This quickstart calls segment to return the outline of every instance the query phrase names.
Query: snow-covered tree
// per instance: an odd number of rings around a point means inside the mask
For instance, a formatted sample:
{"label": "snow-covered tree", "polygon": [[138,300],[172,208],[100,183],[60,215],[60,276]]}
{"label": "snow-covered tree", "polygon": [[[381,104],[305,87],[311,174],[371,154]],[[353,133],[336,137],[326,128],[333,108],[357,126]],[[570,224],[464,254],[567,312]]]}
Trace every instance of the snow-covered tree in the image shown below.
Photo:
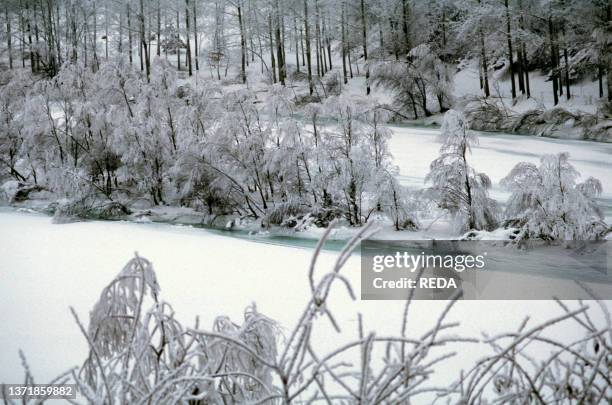
{"label": "snow-covered tree", "polygon": [[491,181],[486,174],[478,172],[468,164],[467,156],[472,146],[477,143],[476,135],[469,130],[465,117],[459,111],[450,110],[445,114],[440,137],[442,144],[440,151],[440,156],[431,163],[430,170],[425,181],[431,183],[431,187],[428,191],[429,196],[436,201],[439,207],[449,211],[457,220],[457,226],[460,231],[473,230],[492,230],[498,225],[498,208],[496,202],[489,197],[488,190],[491,186]]}
{"label": "snow-covered tree", "polygon": [[610,230],[603,220],[603,215],[594,198],[602,192],[601,181],[589,176],[583,183],[576,182],[580,175],[570,162],[568,153],[560,153],[555,155],[546,155],[541,158],[540,165],[524,162],[518,163],[506,177],[501,181],[501,185],[512,192],[505,213],[506,225],[520,228],[521,233],[517,239],[539,239],[547,241],[568,240],[590,240],[603,238]]}
{"label": "snow-covered tree", "polygon": [[412,114],[413,118],[421,116],[430,116],[433,108],[430,104],[430,96],[436,99],[438,111],[443,112],[449,108],[451,100],[452,78],[448,67],[441,61],[427,44],[421,44],[411,50],[407,60],[392,62],[381,62],[373,64],[372,83],[393,92],[395,107],[405,114]]}

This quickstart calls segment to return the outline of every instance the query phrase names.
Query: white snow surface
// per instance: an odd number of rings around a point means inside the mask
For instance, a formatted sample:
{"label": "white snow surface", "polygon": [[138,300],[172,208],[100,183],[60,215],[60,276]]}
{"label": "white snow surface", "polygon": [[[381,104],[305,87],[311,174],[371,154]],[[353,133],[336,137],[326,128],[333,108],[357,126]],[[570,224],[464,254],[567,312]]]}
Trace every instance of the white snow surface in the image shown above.
{"label": "white snow surface", "polygon": [[[88,314],[103,288],[118,272],[135,251],[153,262],[161,288],[161,297],[173,305],[179,320],[192,326],[196,315],[200,315],[202,327],[209,328],[216,316],[225,314],[240,322],[243,308],[255,301],[259,311],[279,321],[283,327],[289,330],[302,311],[309,296],[307,273],[312,251],[308,249],[264,244],[213,234],[201,229],[157,224],[140,224],[124,222],[87,222],[56,225],[43,215],[0,211],[0,314],[0,381],[7,383],[23,382],[23,372],[18,355],[19,348],[24,351],[37,382],[44,382],[70,367],[81,364],[87,354],[86,342],[69,314],[69,306],[73,306],[84,323],[88,324]],[[324,355],[342,342],[357,338],[357,310],[363,313],[366,329],[375,331],[379,336],[400,335],[402,301],[351,301],[340,287],[333,291],[329,307],[340,322],[342,334],[336,336],[325,319],[321,319],[315,331],[316,346]],[[556,304],[546,301],[459,302],[448,318],[462,322],[461,334],[477,337],[482,329],[492,334],[515,329],[528,313],[533,323],[561,313]],[[448,303],[442,301],[418,301],[412,304],[408,335],[417,337],[434,325],[437,316]],[[446,364],[432,381],[443,385],[457,377],[458,370],[484,353],[481,348],[466,346],[449,349],[459,350],[458,357]],[[360,287],[360,260],[355,254],[348,262],[343,272],[352,282],[356,292]],[[330,270],[336,254],[325,251],[320,257],[317,274]],[[567,322],[560,331],[568,338],[578,336],[573,324]]]}
{"label": "white snow surface", "polygon": [[[0,373],[0,382],[15,383],[24,381],[18,351],[23,348],[37,383],[44,383],[70,367],[80,365],[87,355],[86,343],[70,315],[69,306],[74,306],[82,321],[88,324],[88,315],[103,288],[136,252],[152,261],[161,287],[162,298],[173,305],[179,320],[192,326],[196,315],[200,315],[202,328],[210,328],[216,316],[227,315],[240,323],[243,309],[252,302],[256,301],[259,311],[279,321],[289,331],[303,309],[309,296],[307,273],[312,251],[309,249],[260,243],[218,234],[201,229],[148,223],[108,222],[88,222],[54,225],[49,218],[42,215],[2,209],[0,213]],[[612,144],[559,140],[496,134],[480,136],[480,145],[473,150],[472,165],[490,175],[494,183],[494,196],[499,199],[505,195],[498,187],[499,180],[520,160],[536,162],[542,154],[569,151],[574,164],[584,177],[595,176],[602,181],[604,188],[603,202],[607,204],[608,222],[612,216],[609,208],[612,195]],[[342,327],[342,334],[336,336],[325,319],[321,319],[315,330],[315,339],[321,355],[357,336],[357,311],[363,312],[365,329],[375,331],[379,336],[400,334],[403,303],[399,301],[351,301],[339,287],[332,295],[330,307]],[[530,325],[561,313],[556,304],[548,301],[467,301],[458,303],[450,314],[450,320],[460,321],[462,335],[479,337],[482,330],[492,334],[516,329],[526,315],[531,315]],[[438,153],[437,129],[394,127],[391,146],[403,183],[410,187],[421,188],[430,163]],[[457,377],[460,369],[484,354],[481,346],[450,347],[459,355],[441,367],[431,384],[446,385]],[[408,325],[410,336],[417,337],[432,326],[446,303],[441,301],[420,301],[414,303]],[[352,281],[355,291],[360,291],[360,259],[353,255],[342,272]],[[578,336],[578,328],[569,321],[550,331],[568,339]],[[318,275],[330,270],[336,254],[332,252],[322,252],[317,270]]]}

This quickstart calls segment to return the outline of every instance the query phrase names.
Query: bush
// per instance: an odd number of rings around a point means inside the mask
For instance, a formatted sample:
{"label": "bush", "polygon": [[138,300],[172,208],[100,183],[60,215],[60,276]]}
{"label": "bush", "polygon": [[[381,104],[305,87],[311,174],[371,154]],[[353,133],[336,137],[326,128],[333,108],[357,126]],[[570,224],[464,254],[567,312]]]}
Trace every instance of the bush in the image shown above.
{"label": "bush", "polygon": [[560,153],[556,155],[544,155],[539,166],[525,162],[518,163],[506,177],[501,180],[501,186],[512,192],[505,211],[506,225],[518,228],[522,231],[517,236],[517,240],[538,239],[551,242],[569,240],[599,240],[604,238],[609,229],[603,220],[603,213],[594,199],[602,192],[601,181],[591,177],[581,184],[576,181],[580,175],[570,163],[568,153]]}
{"label": "bush", "polygon": [[274,225],[280,225],[284,223],[287,219],[298,216],[307,212],[300,203],[296,201],[290,201],[288,202],[278,203],[272,208],[268,210],[265,217],[262,222],[262,224],[266,224],[267,226]]}
{"label": "bush", "polygon": [[85,198],[80,200],[60,203],[51,208],[54,214],[53,222],[58,223],[63,223],[75,221],[83,219],[90,220],[112,220],[123,219],[131,214],[131,210],[121,203],[113,201],[102,203]]}
{"label": "bush", "polygon": [[[177,320],[171,305],[160,298],[160,289],[151,262],[136,255],[102,292],[91,313],[88,328],[82,324],[75,310],[71,308],[75,320],[89,347],[89,354],[81,367],[62,374],[53,382],[76,384],[85,404],[113,403],[266,404],[299,404],[305,398],[336,403],[422,403],[436,397],[444,402],[463,404],[488,403],[528,403],[536,397],[539,403],[574,403],[576,398],[584,398],[586,403],[599,403],[609,392],[609,361],[612,355],[609,331],[612,324],[608,311],[602,303],[602,316],[595,316],[581,302],[575,310],[560,302],[563,313],[540,324],[528,325],[529,317],[520,325],[519,330],[480,340],[458,336],[454,331],[460,324],[446,320],[447,315],[460,295],[460,291],[452,297],[447,307],[432,321],[433,327],[421,336],[409,337],[407,333],[410,299],[406,301],[399,333],[394,336],[378,336],[374,333],[365,334],[360,315],[357,338],[322,354],[311,336],[320,319],[325,317],[339,331],[329,300],[333,284],[340,284],[354,300],[352,286],[340,273],[353,248],[371,233],[367,226],[341,251],[334,267],[319,279],[315,278],[314,267],[322,245],[329,234],[329,228],[316,250],[308,277],[312,292],[295,327],[281,340],[281,330],[276,322],[258,312],[255,305],[247,306],[242,323],[236,323],[225,316],[217,317],[210,332],[201,328],[197,320],[194,327],[187,327]],[[455,353],[448,345],[460,346],[479,343],[490,349],[487,355],[442,387],[426,384],[432,375]],[[584,336],[570,342],[547,336],[543,331],[555,324],[572,321],[584,328]],[[26,372],[26,383],[34,380],[24,355],[20,353]],[[526,355],[529,346],[540,353],[537,361]],[[361,359],[353,364],[342,360],[348,354]]]}

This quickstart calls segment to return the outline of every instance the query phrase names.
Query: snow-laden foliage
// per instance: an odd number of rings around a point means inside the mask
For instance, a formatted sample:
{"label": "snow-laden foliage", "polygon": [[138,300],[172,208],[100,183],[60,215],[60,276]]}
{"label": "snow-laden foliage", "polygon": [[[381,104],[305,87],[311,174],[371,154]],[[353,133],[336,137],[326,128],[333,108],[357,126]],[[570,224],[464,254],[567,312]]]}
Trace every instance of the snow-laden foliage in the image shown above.
{"label": "snow-laden foliage", "polygon": [[89,403],[137,403],[142,402],[165,403],[185,398],[213,403],[228,401],[232,403],[245,403],[266,397],[272,384],[271,371],[258,362],[272,361],[277,355],[277,340],[279,332],[275,322],[258,313],[254,305],[247,307],[242,326],[223,316],[217,318],[210,333],[200,333],[195,329],[186,328],[175,319],[171,305],[159,299],[159,288],[151,263],[138,256],[131,260],[110,284],[103,291],[90,316],[88,332],[84,330],[74,312],[75,317],[90,346],[90,355],[75,377],[81,393]]}
{"label": "snow-laden foliage", "polygon": [[[79,403],[98,404],[154,403],[229,404],[300,404],[304,401],[351,404],[448,403],[474,404],[479,403],[603,403],[611,394],[609,368],[612,351],[611,318],[604,303],[596,312],[597,302],[587,306],[580,302],[574,309],[559,301],[563,313],[537,324],[526,318],[516,330],[491,336],[485,333],[480,339],[462,336],[460,324],[447,319],[462,291],[452,296],[447,306],[431,320],[432,326],[421,335],[411,334],[411,296],[407,299],[397,331],[384,336],[369,331],[358,313],[355,333],[336,319],[347,319],[346,313],[336,318],[335,301],[343,294],[355,299],[351,284],[342,274],[342,268],[356,245],[373,232],[367,225],[343,249],[333,267],[327,272],[318,272],[317,258],[331,228],[326,233],[315,251],[311,267],[306,273],[311,293],[291,329],[285,330],[276,322],[258,312],[254,303],[244,310],[244,319],[240,324],[225,316],[217,316],[209,331],[196,320],[193,328],[181,323],[170,304],[161,299],[161,292],[151,262],[137,256],[104,288],[90,315],[87,329],[72,308],[72,313],[89,347],[89,354],[82,365],[59,376],[54,382],[78,384]],[[472,364],[464,364],[464,370],[451,370],[447,360],[466,350],[476,350],[484,356]],[[338,333],[338,343],[321,345],[316,337],[322,323],[330,323]],[[580,326],[582,333],[571,339],[557,331],[569,323]],[[35,377],[21,352],[27,383],[32,383]],[[445,384],[432,383],[437,373],[443,373]]]}
{"label": "snow-laden foliage", "polygon": [[430,171],[426,177],[426,181],[431,183],[432,187],[428,191],[429,196],[436,201],[439,207],[448,211],[457,218],[459,231],[474,230],[490,230],[496,228],[498,223],[499,210],[496,202],[489,197],[488,190],[491,186],[491,181],[486,174],[478,172],[468,164],[467,157],[472,145],[477,143],[476,135],[470,130],[463,114],[454,110],[449,110],[445,115],[440,137],[442,144],[439,157],[430,164]]}
{"label": "snow-laden foliage", "polygon": [[[395,170],[388,148],[389,130],[384,126],[390,116],[369,100],[356,102],[346,95],[329,97],[323,104],[306,105],[303,109],[309,126],[297,119],[294,93],[279,84],[270,87],[265,105],[261,104],[256,92],[246,89],[224,90],[209,80],[195,87],[180,83],[174,68],[164,61],[152,63],[150,81],[121,61],[104,63],[94,72],[80,64],[67,65],[52,79],[39,81],[33,88],[5,103],[6,119],[1,128],[12,135],[2,138],[3,177],[44,187],[75,202],[87,200],[94,206],[96,199],[129,205],[130,201],[146,199],[153,205],[162,204],[189,205],[210,215],[248,216],[257,219],[278,215],[288,204],[300,207],[298,212],[319,215],[325,212],[343,217],[352,225],[361,225],[376,211],[401,222],[408,218],[406,207],[404,198],[389,198],[390,194],[402,195],[406,193],[397,182],[389,181]],[[78,216],[75,205],[66,205],[71,216]],[[20,89],[5,85],[3,92],[13,92]],[[263,223],[284,223],[280,219]]]}
{"label": "snow-laden foliage", "polygon": [[[436,55],[430,47],[424,43],[410,50],[407,59],[400,61],[386,61],[373,64],[371,80],[373,84],[383,87],[392,92],[397,109],[412,114],[412,118],[417,118],[421,116],[431,116],[433,108],[437,108],[438,112],[444,112],[449,108],[452,98],[452,76],[448,67]],[[431,98],[437,102],[436,107],[431,107]]]}
{"label": "snow-laden foliage", "polygon": [[540,165],[524,162],[518,163],[505,178],[501,180],[501,185],[512,192],[506,208],[507,224],[521,228],[521,233],[518,239],[542,239],[547,241],[564,240],[594,240],[604,238],[609,229],[603,220],[603,214],[594,199],[602,192],[601,181],[591,177],[578,184],[579,172],[570,164],[568,152],[554,155],[546,155],[541,158]]}

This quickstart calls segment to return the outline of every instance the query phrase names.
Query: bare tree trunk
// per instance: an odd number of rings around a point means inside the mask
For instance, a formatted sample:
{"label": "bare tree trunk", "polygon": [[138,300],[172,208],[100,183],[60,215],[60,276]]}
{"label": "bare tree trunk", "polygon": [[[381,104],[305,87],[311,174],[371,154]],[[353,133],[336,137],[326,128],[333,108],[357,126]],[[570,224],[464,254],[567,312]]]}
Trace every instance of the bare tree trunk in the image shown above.
{"label": "bare tree trunk", "polygon": [[568,54],[567,47],[564,47],[564,54],[565,74],[566,95],[566,99],[569,100],[571,99],[570,85],[569,64],[569,59]]}
{"label": "bare tree trunk", "polygon": [[140,0],[140,12],[139,16],[140,20],[140,38],[142,46],[143,51],[146,71],[147,82],[150,82],[150,62],[149,58],[148,45],[145,36],[145,23],[144,4],[144,0]]}
{"label": "bare tree trunk", "polygon": [[[55,4],[55,19],[53,22],[55,35],[54,36],[56,47],[56,55],[58,63],[57,66],[61,66],[63,62],[62,58],[61,45],[60,17],[60,3],[58,0]],[[57,68],[54,72],[57,73]]]}
{"label": "bare tree trunk", "polygon": [[89,40],[89,26],[88,17],[85,12],[84,10],[83,13],[83,23],[84,27],[83,44],[83,56],[84,66],[87,67],[88,65],[88,46],[87,44]]}
{"label": "bare tree trunk", "polygon": [[326,38],[327,50],[329,62],[329,68],[330,70],[333,69],[332,59],[331,50],[331,41],[329,35],[327,35]]}
{"label": "bare tree trunk", "polygon": [[341,40],[342,54],[343,76],[343,83],[346,84],[348,83],[347,75],[346,58],[346,44],[345,21],[345,4],[342,0],[341,7]]}
{"label": "bare tree trunk", "polygon": [[300,69],[299,48],[299,38],[297,28],[297,19],[294,15],[293,23],[294,27],[294,37],[295,49],[296,63],[296,67],[297,73],[300,73]]}
{"label": "bare tree trunk", "polygon": [[248,14],[249,18],[247,20],[249,23],[247,32],[248,34],[251,59],[251,63],[255,63],[255,45],[253,31],[253,23],[250,19],[252,18],[255,19],[253,10],[252,5],[252,0],[249,0],[248,5]]}
{"label": "bare tree trunk", "polygon": [[25,5],[26,13],[26,29],[28,36],[28,48],[30,60],[30,68],[33,73],[36,71],[35,60],[35,54],[33,49],[32,32],[31,15],[29,7],[29,2],[26,1]]}
{"label": "bare tree trunk", "polygon": [[157,3],[157,27],[156,40],[157,38],[156,54],[158,57],[161,56],[161,7],[160,0],[158,0]]}
{"label": "bare tree trunk", "polygon": [[272,75],[273,83],[277,83],[276,70],[276,62],[274,54],[274,50],[273,27],[273,22],[271,12],[268,16],[269,38],[269,46],[270,50],[271,60]]}
{"label": "bare tree trunk", "polygon": [[307,67],[309,87],[309,94],[312,95],[313,93],[312,69],[311,58],[311,47],[310,38],[308,8],[308,0],[304,0],[304,15],[305,37],[306,47]]}
{"label": "bare tree trunk", "polygon": [[554,101],[554,105],[557,105],[559,101],[558,96],[558,92],[557,69],[558,60],[556,57],[555,47],[554,40],[554,31],[552,19],[552,16],[549,16],[548,21],[548,25],[550,44],[550,48],[552,64],[552,80]]}
{"label": "bare tree trunk", "polygon": [[[530,87],[529,76],[527,55],[526,46],[524,41],[521,41],[522,65],[522,70],[524,74],[525,86],[526,93],[528,98],[531,98]],[[520,26],[522,30],[525,30],[525,11],[523,5],[523,0],[519,0],[519,6],[521,15],[520,16]]]}
{"label": "bare tree trunk", "polygon": [[364,0],[360,0],[360,5],[362,28],[362,35],[363,47],[364,59],[366,66],[366,74],[365,78],[366,82],[366,94],[369,95],[371,91],[369,80],[370,75],[370,71],[367,60],[368,60],[367,41],[367,29],[366,20],[365,7]]}
{"label": "bare tree trunk", "polygon": [[11,19],[9,15],[8,8],[8,3],[9,2],[5,3],[5,13],[6,25],[7,41],[7,45],[9,61],[9,68],[13,70],[13,66],[12,43]]}
{"label": "bare tree trunk", "polygon": [[109,19],[108,12],[108,4],[109,3],[105,4],[105,58],[107,61],[109,56],[108,53],[108,42],[109,38],[108,23],[108,17]]}
{"label": "bare tree trunk", "polygon": [[185,24],[186,30],[185,28],[186,36],[186,61],[188,68],[188,73],[191,77],[193,73],[192,66],[192,57],[191,53],[190,32],[190,18],[189,14],[190,10],[189,4],[189,0],[185,0],[185,20],[186,26]]}
{"label": "bare tree trunk", "polygon": [[514,66],[514,61],[512,41],[511,24],[509,7],[508,0],[505,0],[504,2],[506,17],[506,32],[508,48],[508,54],[510,67],[511,83],[512,98],[515,99],[517,95],[515,79]]}
{"label": "bare tree trunk", "polygon": [[281,47],[283,59],[283,67],[284,77],[286,80],[287,74],[287,59],[285,51],[285,43],[286,45],[285,37],[286,39],[285,32],[285,28],[284,13],[279,11],[279,18],[281,30]]}
{"label": "bare tree trunk", "polygon": [[20,39],[20,51],[22,64],[22,68],[25,68],[25,22],[23,14],[23,6],[21,1],[20,0],[19,9],[19,17]]}
{"label": "bare tree trunk", "polygon": [[364,0],[360,0],[360,8],[362,27],[362,42],[363,48],[364,58],[367,62],[368,57],[367,42],[367,27],[366,23],[365,4]]}
{"label": "bare tree trunk", "polygon": [[193,21],[194,43],[194,47],[195,65],[196,71],[199,71],[199,49],[198,40],[197,19],[197,10],[196,6],[197,0],[193,0]]}
{"label": "bare tree trunk", "polygon": [[246,83],[246,55],[244,30],[242,14],[242,8],[240,2],[237,6],[238,19],[240,32],[241,57],[241,73],[242,83]]}
{"label": "bare tree trunk", "polygon": [[523,59],[522,46],[520,40],[517,45],[517,61],[516,63],[518,83],[518,88],[521,93],[521,94],[525,94],[526,90],[525,87],[523,71]]}
{"label": "bare tree trunk", "polygon": [[607,22],[606,26],[607,38],[604,55],[608,56],[607,57],[607,79],[608,101],[612,103],[612,0],[608,0],[608,2],[606,10]]}
{"label": "bare tree trunk", "polygon": [[123,11],[122,8],[119,12],[119,33],[118,31],[119,38],[117,51],[121,56],[123,53]]}
{"label": "bare tree trunk", "polygon": [[603,64],[600,60],[598,66],[598,84],[599,94],[599,98],[603,98],[604,96],[603,79],[604,73],[604,69]]}
{"label": "bare tree trunk", "polygon": [[[326,33],[325,20],[321,18],[320,22],[319,35],[319,49],[321,61],[321,66],[322,74],[323,76],[328,72],[327,59],[325,53],[325,44],[324,44]],[[318,7],[318,0],[317,3],[317,15],[321,16]]]}
{"label": "bare tree trunk", "polygon": [[129,1],[128,0],[127,7],[127,20],[128,42],[128,48],[129,62],[131,66],[133,62],[133,50],[132,33],[131,18],[131,14]]}
{"label": "bare tree trunk", "polygon": [[[485,94],[485,97],[489,97],[490,93],[488,77],[488,63],[487,59],[485,46],[484,35],[482,28],[482,26],[479,26],[479,36],[481,52],[481,64],[483,79],[483,86]],[[479,0],[480,5],[481,0]]]}
{"label": "bare tree trunk", "polygon": [[45,26],[47,43],[47,50],[48,58],[47,63],[48,67],[48,71],[51,76],[55,75],[57,71],[57,63],[59,56],[54,48],[56,44],[55,37],[54,25],[53,20],[53,11],[52,2],[49,0],[47,0],[46,4],[47,8],[46,13],[46,22]]}
{"label": "bare tree trunk", "polygon": [[92,43],[94,63],[92,65],[92,70],[96,70],[99,69],[99,64],[97,52],[97,4],[95,0],[93,2],[93,39]]}
{"label": "bare tree trunk", "polygon": [[323,62],[324,69],[325,73],[328,73],[326,72],[332,68],[328,66],[326,55],[325,52],[325,48],[327,33],[327,29],[325,20],[323,17],[322,21],[322,25],[321,44],[321,55]]}
{"label": "bare tree trunk", "polygon": [[180,45],[182,41],[181,42],[180,31],[180,13],[178,9],[177,7],[176,17],[177,25],[177,38],[178,42],[177,47],[177,68],[179,72],[181,69],[181,57],[180,59],[181,51],[181,47]]}
{"label": "bare tree trunk", "polygon": [[277,52],[278,70],[278,74],[280,83],[284,86],[285,84],[286,69],[284,60],[282,39],[281,36],[281,25],[282,21],[281,16],[279,4],[279,0],[276,0],[276,17],[275,15],[276,22],[276,38]]}
{"label": "bare tree trunk", "polygon": [[441,24],[442,40],[442,44],[443,48],[446,48],[447,44],[447,32],[446,11],[446,4],[442,2],[442,11]]}
{"label": "bare tree trunk", "polygon": [[306,64],[305,57],[305,51],[303,33],[303,28],[300,24],[299,31],[300,50],[301,52],[302,64],[303,68]]}
{"label": "bare tree trunk", "polygon": [[407,57],[411,49],[411,45],[409,27],[409,18],[410,18],[409,14],[410,12],[409,7],[408,0],[402,0],[402,29],[404,36],[404,50],[406,57]]}
{"label": "bare tree trunk", "polygon": [[35,54],[36,52],[36,72],[40,71],[40,54],[38,50],[39,40],[38,16],[37,11],[37,4],[35,1],[33,5],[34,17],[34,27],[35,33],[36,49]]}
{"label": "bare tree trunk", "polygon": [[351,54],[352,54],[352,50],[349,46],[349,48],[347,51],[348,62],[349,70],[349,74],[351,79],[354,77],[353,72]]}
{"label": "bare tree trunk", "polygon": [[317,63],[317,76],[320,77],[323,75],[323,69],[321,56],[320,35],[320,26],[319,15],[318,0],[315,0],[315,46],[316,50],[315,54]]}

